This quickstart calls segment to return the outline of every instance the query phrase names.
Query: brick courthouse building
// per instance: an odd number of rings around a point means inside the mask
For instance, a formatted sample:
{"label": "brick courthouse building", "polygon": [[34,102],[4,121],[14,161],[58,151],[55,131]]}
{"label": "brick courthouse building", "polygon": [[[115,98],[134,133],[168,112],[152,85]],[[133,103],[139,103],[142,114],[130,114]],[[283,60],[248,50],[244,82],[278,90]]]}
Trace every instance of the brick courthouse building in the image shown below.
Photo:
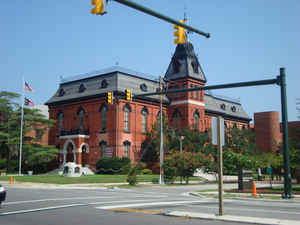
{"label": "brick courthouse building", "polygon": [[[97,161],[102,157],[121,157],[126,156],[135,161],[139,161],[142,150],[142,144],[146,138],[146,134],[159,117],[160,109],[160,96],[134,97],[134,95],[159,91],[159,82],[148,78],[142,74],[119,67],[113,67],[105,70],[68,78],[61,82],[57,92],[47,102],[50,118],[56,120],[56,125],[49,131],[49,144],[57,146],[60,150],[60,166],[66,162],[74,162],[80,165],[94,169]],[[163,98],[163,111],[174,128],[183,128],[188,126],[203,132],[211,127],[211,116],[223,115],[226,126],[248,127],[250,119],[239,102],[212,95],[203,91],[195,91],[186,93],[169,94]],[[195,54],[192,43],[178,44],[164,77],[166,87],[170,90],[203,86],[206,84],[206,77]],[[125,100],[125,89],[130,89],[133,96],[131,101]],[[107,92],[113,92],[113,104],[107,103]]]}

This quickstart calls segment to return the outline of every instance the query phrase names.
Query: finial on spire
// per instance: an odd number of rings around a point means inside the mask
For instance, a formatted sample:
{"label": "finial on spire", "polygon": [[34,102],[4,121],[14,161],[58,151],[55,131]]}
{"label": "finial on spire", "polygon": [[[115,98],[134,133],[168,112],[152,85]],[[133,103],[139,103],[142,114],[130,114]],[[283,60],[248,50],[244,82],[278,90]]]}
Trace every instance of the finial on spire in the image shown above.
{"label": "finial on spire", "polygon": [[[184,23],[188,25],[189,23],[188,24],[187,11],[187,7],[185,2],[184,9]],[[190,32],[188,29],[186,32],[186,42],[189,42],[189,36]]]}

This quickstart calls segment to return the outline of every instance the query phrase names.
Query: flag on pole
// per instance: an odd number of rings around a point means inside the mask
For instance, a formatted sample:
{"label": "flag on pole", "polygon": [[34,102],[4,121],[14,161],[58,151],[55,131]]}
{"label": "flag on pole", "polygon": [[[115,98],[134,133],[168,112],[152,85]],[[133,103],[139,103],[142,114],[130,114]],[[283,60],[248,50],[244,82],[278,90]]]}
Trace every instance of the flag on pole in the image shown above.
{"label": "flag on pole", "polygon": [[34,91],[26,81],[25,84],[24,89],[29,91],[34,92]]}
{"label": "flag on pole", "polygon": [[33,108],[34,104],[30,99],[29,99],[25,97],[24,102],[25,105],[28,106],[32,106]]}

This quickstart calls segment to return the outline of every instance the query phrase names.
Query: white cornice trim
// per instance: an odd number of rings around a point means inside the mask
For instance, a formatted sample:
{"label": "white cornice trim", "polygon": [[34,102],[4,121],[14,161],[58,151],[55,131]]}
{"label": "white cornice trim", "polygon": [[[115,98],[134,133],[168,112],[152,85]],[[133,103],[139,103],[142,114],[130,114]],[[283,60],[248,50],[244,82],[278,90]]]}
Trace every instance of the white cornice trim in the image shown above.
{"label": "white cornice trim", "polygon": [[200,106],[205,106],[205,105],[204,103],[193,100],[189,100],[191,99],[187,100],[177,101],[171,102],[170,106],[171,105],[186,104],[192,104]]}
{"label": "white cornice trim", "polygon": [[80,138],[84,138],[88,139],[91,137],[88,135],[84,135],[78,134],[80,135],[70,135],[60,136],[59,139],[65,139]]}

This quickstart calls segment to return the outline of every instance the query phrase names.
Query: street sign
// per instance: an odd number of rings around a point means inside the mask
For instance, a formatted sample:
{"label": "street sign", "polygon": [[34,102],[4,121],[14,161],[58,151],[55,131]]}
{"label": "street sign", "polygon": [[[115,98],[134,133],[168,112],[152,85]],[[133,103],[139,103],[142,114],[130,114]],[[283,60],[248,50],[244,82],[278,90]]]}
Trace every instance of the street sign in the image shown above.
{"label": "street sign", "polygon": [[266,171],[267,174],[272,174],[272,168],[268,167]]}
{"label": "street sign", "polygon": [[[216,145],[218,144],[217,139],[218,141],[217,126],[217,117],[212,117],[212,144]],[[225,140],[224,142],[225,138],[224,125],[224,120],[225,119],[221,118],[221,132],[222,142],[222,146],[226,145],[225,144]]]}

